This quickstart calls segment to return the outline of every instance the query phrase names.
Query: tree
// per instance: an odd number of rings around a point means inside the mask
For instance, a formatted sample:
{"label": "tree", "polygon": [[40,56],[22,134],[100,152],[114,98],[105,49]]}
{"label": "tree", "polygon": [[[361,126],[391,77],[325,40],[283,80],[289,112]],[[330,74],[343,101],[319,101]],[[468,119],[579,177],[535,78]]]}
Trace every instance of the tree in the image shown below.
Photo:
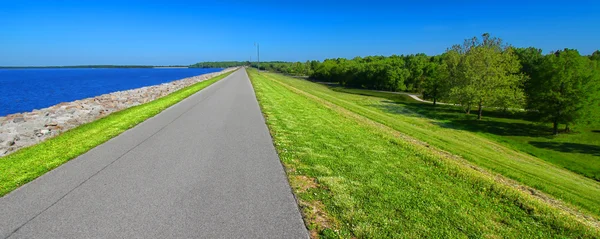
{"label": "tree", "polygon": [[528,107],[540,121],[553,123],[553,134],[558,134],[558,128],[559,124],[565,124],[565,130],[569,131],[571,125],[578,122],[588,121],[597,118],[600,84],[599,74],[597,64],[586,57],[582,57],[577,50],[565,49],[545,56],[540,66],[541,77],[537,78],[533,78],[531,84],[532,88],[528,95]]}
{"label": "tree", "polygon": [[319,61],[313,60],[311,61],[310,62],[310,66],[311,72],[313,72],[318,68],[321,63]]}
{"label": "tree", "polygon": [[539,66],[544,57],[542,50],[532,47],[527,48],[514,48],[515,52],[521,64],[521,71],[525,74],[527,78],[524,85],[524,89],[527,93],[529,87],[529,83],[528,83],[530,79],[540,77],[540,71]]}
{"label": "tree", "polygon": [[304,64],[300,62],[295,62],[297,63],[293,63],[293,70],[292,74],[297,75],[303,75],[305,71]]}
{"label": "tree", "polygon": [[322,64],[318,64],[316,70],[312,73],[311,78],[319,81],[332,82],[338,82],[344,86],[370,89],[396,91],[406,89],[405,81],[409,77],[410,73],[405,66],[405,62],[402,57],[393,55],[389,57],[377,56],[371,56],[363,58],[357,57],[349,60],[344,58],[330,59],[326,59]]}
{"label": "tree", "polygon": [[596,50],[595,53],[594,51],[590,57],[591,60],[600,61],[600,50]]}
{"label": "tree", "polygon": [[334,67],[337,63],[335,60],[330,59],[326,59],[323,63],[317,65],[317,67],[311,77],[315,79],[316,80],[326,82],[335,82],[334,76],[333,78],[332,75],[332,71]]}
{"label": "tree", "polygon": [[310,76],[312,74],[313,70],[311,67],[311,65],[310,61],[307,60],[304,64],[304,72],[301,74],[305,76]]}
{"label": "tree", "polygon": [[410,71],[410,75],[406,83],[406,87],[409,91],[421,93],[422,89],[422,85],[425,80],[425,69],[429,63],[429,59],[426,55],[421,53],[422,54],[411,55],[406,57],[407,65],[408,70]]}
{"label": "tree", "polygon": [[194,68],[221,68],[234,67],[248,65],[249,62],[245,61],[225,61],[221,62],[200,62],[189,66],[189,67]]}
{"label": "tree", "polygon": [[542,50],[537,48],[531,47],[526,48],[513,48],[517,57],[522,66],[521,71],[530,76],[537,73],[537,68],[543,58]]}
{"label": "tree", "polygon": [[[465,40],[464,45],[456,45],[447,52],[453,57],[451,66],[454,68],[450,70],[453,78],[452,83],[451,95],[461,103],[467,105],[467,113],[469,113],[472,105],[478,106],[478,115],[477,119],[482,119],[483,106],[499,106],[497,104],[514,98],[518,98],[523,93],[519,86],[523,80],[523,75],[519,73],[521,67],[517,57],[514,52],[513,48],[504,46],[501,39],[492,37],[487,33],[483,35],[481,40],[474,38]],[[501,101],[500,96],[508,93],[515,94],[510,97],[505,97]]]}
{"label": "tree", "polygon": [[431,62],[427,64],[424,70],[425,79],[422,86],[423,88],[423,96],[429,99],[433,99],[433,105],[435,106],[438,100],[446,96],[448,92],[449,82],[449,75],[447,62],[444,61],[442,57],[432,57]]}

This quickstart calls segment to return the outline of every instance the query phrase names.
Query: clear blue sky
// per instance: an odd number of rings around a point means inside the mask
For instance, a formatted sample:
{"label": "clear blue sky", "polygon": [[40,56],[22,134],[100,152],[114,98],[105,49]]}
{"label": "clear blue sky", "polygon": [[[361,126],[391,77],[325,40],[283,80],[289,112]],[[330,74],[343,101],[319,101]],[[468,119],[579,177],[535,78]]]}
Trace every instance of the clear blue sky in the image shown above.
{"label": "clear blue sky", "polygon": [[126,64],[149,64],[153,65],[190,64],[201,61],[246,60],[255,59],[256,53],[253,43],[260,42],[262,60],[300,61],[325,58],[420,53],[437,54],[469,37],[478,36],[485,32],[502,38],[508,43],[518,47],[535,46],[547,52],[564,48],[576,48],[583,54],[589,54],[600,47],[600,1],[507,1],[457,1],[453,4],[446,1],[418,3],[414,1],[328,1],[324,0],[280,1],[178,1],[174,0],[152,1],[103,0],[99,1],[45,1],[0,0],[0,66],[41,65]]}

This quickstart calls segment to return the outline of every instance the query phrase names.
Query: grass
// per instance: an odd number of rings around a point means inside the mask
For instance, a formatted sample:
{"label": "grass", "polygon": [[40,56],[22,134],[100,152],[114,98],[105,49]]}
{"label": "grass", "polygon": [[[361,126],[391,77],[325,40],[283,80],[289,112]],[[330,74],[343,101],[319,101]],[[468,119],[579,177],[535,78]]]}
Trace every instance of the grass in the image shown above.
{"label": "grass", "polygon": [[485,109],[483,121],[476,120],[476,115],[466,115],[462,109],[458,107],[445,105],[434,106],[428,103],[418,102],[408,96],[391,93],[378,92],[356,89],[332,88],[336,91],[377,97],[391,100],[386,104],[375,104],[380,108],[392,113],[403,114],[410,112],[442,122],[445,127],[470,131],[502,143],[517,150],[522,151],[600,182],[600,136],[599,125],[584,126],[577,128],[571,133],[564,133],[557,136],[552,136],[552,129],[550,124],[541,124],[530,121],[528,115],[524,112],[504,112],[497,110]]}
{"label": "grass", "polygon": [[290,78],[281,75],[271,74],[270,77],[278,81],[302,90],[355,113],[387,126],[401,133],[425,142],[435,148],[440,149],[461,157],[474,164],[492,171],[548,194],[594,217],[597,221],[600,217],[600,183],[545,161],[526,153],[514,149],[487,137],[464,130],[454,128],[449,122],[428,118],[385,98],[339,92],[334,91],[325,86],[307,81]]}
{"label": "grass", "polygon": [[[496,238],[500,237],[517,238],[561,238],[570,237],[589,238],[600,237],[596,223],[592,225],[509,185],[498,182],[498,177],[481,172],[460,161],[449,157],[423,144],[404,137],[396,128],[385,126],[342,104],[347,100],[337,98],[340,94],[320,85],[275,74],[250,72],[249,73],[276,147],[287,172],[288,177],[301,206],[306,222],[314,237],[399,238],[431,237],[440,238]],[[436,125],[428,125],[429,130],[442,128]],[[348,97],[363,97],[344,94]]]}
{"label": "grass", "polygon": [[60,135],[33,146],[22,149],[0,159],[0,196],[3,196],[24,184],[31,181],[49,171],[101,144],[164,110],[232,73],[232,71],[181,89],[166,96],[147,103],[116,112],[93,122],[79,126]]}

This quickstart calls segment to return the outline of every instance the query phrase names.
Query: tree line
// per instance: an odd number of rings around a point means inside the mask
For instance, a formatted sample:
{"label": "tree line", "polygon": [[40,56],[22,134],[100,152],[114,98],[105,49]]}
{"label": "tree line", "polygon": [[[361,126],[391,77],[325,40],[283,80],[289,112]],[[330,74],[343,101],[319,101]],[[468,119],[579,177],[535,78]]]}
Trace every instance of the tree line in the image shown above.
{"label": "tree line", "polygon": [[188,66],[191,68],[225,68],[232,67],[245,66],[250,65],[250,61],[223,61],[221,62],[201,62]]}
{"label": "tree line", "polygon": [[504,43],[500,38],[494,37],[486,33],[479,37],[473,37],[449,48],[442,54],[434,56],[428,56],[424,54],[358,57],[351,59],[339,58],[322,61],[261,63],[261,69],[280,72],[293,75],[306,75],[317,81],[328,82],[335,82],[347,87],[392,91],[406,91],[421,94],[435,105],[440,101],[461,105],[468,115],[474,109],[477,113],[477,118],[481,120],[485,108],[516,109],[525,109],[538,122],[549,122],[553,124],[553,133],[558,134],[560,124],[564,125],[567,132],[573,124],[598,122],[600,118],[600,50],[588,56],[581,55],[576,49],[565,49],[543,54],[541,49],[533,48],[517,48]]}
{"label": "tree line", "polygon": [[41,68],[39,69],[46,68],[144,68],[165,67],[184,67],[186,66],[176,65],[163,66],[143,65],[76,65],[72,66],[0,66],[0,69],[30,69]]}
{"label": "tree line", "polygon": [[[263,70],[277,72],[286,74],[291,75],[299,75],[308,76],[312,74],[312,69],[316,68],[317,64],[321,64],[317,61],[308,61],[304,63],[298,62],[271,61],[270,61],[266,62],[260,62],[260,69]],[[188,66],[194,68],[222,68],[244,66],[250,66],[258,69],[259,63],[255,62],[243,61],[224,61],[222,62],[201,62]]]}

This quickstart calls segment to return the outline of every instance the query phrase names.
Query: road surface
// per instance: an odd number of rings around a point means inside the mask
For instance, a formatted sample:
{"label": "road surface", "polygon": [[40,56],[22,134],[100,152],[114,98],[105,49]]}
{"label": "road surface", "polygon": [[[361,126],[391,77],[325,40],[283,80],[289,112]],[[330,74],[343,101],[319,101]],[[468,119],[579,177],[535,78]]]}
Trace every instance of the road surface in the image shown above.
{"label": "road surface", "polygon": [[0,199],[0,238],[308,238],[307,232],[261,113],[246,72],[242,68],[231,75],[105,143],[14,191]]}

